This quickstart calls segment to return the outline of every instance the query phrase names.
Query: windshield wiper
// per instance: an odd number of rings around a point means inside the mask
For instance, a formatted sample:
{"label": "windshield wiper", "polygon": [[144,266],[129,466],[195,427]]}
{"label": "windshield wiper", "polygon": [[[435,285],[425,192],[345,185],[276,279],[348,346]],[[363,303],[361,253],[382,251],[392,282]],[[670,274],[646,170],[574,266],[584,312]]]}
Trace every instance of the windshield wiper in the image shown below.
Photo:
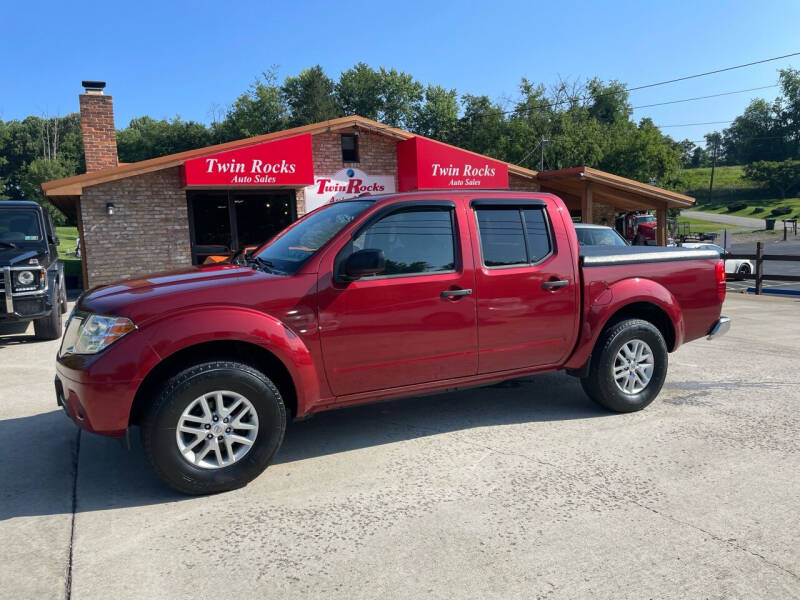
{"label": "windshield wiper", "polygon": [[284,274],[284,272],[279,270],[275,268],[274,263],[266,259],[258,257],[254,257],[250,259],[262,268],[267,272],[273,274]]}
{"label": "windshield wiper", "polygon": [[9,248],[11,248],[16,249],[17,247],[15,243],[6,241],[0,241],[0,245],[3,245]]}

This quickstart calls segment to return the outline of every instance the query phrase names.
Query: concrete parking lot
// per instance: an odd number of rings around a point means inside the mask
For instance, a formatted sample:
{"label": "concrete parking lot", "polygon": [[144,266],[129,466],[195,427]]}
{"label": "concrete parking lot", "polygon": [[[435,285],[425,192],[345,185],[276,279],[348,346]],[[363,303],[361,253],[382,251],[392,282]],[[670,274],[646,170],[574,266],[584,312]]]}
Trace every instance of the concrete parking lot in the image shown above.
{"label": "concrete parking lot", "polygon": [[132,452],[116,441],[80,434],[56,407],[52,387],[55,343],[38,343],[24,335],[0,338],[0,597],[5,598],[499,598],[800,598],[800,300],[730,294],[724,312],[734,318],[731,333],[718,341],[696,341],[671,355],[670,370],[662,395],[645,412],[613,415],[589,402],[575,380],[562,374],[541,375],[486,388],[331,412],[291,426],[275,465],[242,491],[189,499],[169,491],[148,471],[135,436]]}

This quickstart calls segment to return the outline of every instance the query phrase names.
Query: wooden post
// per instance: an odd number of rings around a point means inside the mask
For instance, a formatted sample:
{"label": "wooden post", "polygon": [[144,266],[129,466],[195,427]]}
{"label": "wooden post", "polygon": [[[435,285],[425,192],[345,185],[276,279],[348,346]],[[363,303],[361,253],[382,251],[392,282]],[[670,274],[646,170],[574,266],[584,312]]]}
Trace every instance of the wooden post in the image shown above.
{"label": "wooden post", "polygon": [[665,202],[662,206],[656,209],[657,228],[656,233],[657,237],[656,242],[658,246],[666,246],[667,242],[667,231],[668,227],[667,218],[667,206]]}
{"label": "wooden post", "polygon": [[581,223],[593,223],[592,209],[593,205],[592,198],[592,191],[590,182],[586,182],[585,185],[581,200]]}
{"label": "wooden post", "polygon": [[756,255],[756,294],[760,295],[762,291],[763,282],[762,278],[763,274],[763,247],[762,242],[757,242]]}

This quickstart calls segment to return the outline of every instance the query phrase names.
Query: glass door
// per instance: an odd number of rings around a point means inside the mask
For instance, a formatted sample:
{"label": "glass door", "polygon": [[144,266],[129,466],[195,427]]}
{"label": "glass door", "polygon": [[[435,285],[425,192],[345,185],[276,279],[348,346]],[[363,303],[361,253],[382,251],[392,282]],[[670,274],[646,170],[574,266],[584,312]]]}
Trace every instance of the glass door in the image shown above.
{"label": "glass door", "polygon": [[230,257],[241,249],[258,246],[294,221],[296,217],[294,190],[283,190],[271,192],[259,191],[194,191],[187,191],[193,264],[219,262]]}

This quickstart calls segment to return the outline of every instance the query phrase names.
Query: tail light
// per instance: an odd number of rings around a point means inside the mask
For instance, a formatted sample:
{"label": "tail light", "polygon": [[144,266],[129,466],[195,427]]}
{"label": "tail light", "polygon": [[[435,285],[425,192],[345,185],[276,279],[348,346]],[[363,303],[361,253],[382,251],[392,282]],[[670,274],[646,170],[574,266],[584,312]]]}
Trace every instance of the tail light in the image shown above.
{"label": "tail light", "polygon": [[726,276],[724,262],[720,260],[716,264],[715,269],[715,273],[716,277],[718,298],[719,302],[724,302],[726,295]]}

